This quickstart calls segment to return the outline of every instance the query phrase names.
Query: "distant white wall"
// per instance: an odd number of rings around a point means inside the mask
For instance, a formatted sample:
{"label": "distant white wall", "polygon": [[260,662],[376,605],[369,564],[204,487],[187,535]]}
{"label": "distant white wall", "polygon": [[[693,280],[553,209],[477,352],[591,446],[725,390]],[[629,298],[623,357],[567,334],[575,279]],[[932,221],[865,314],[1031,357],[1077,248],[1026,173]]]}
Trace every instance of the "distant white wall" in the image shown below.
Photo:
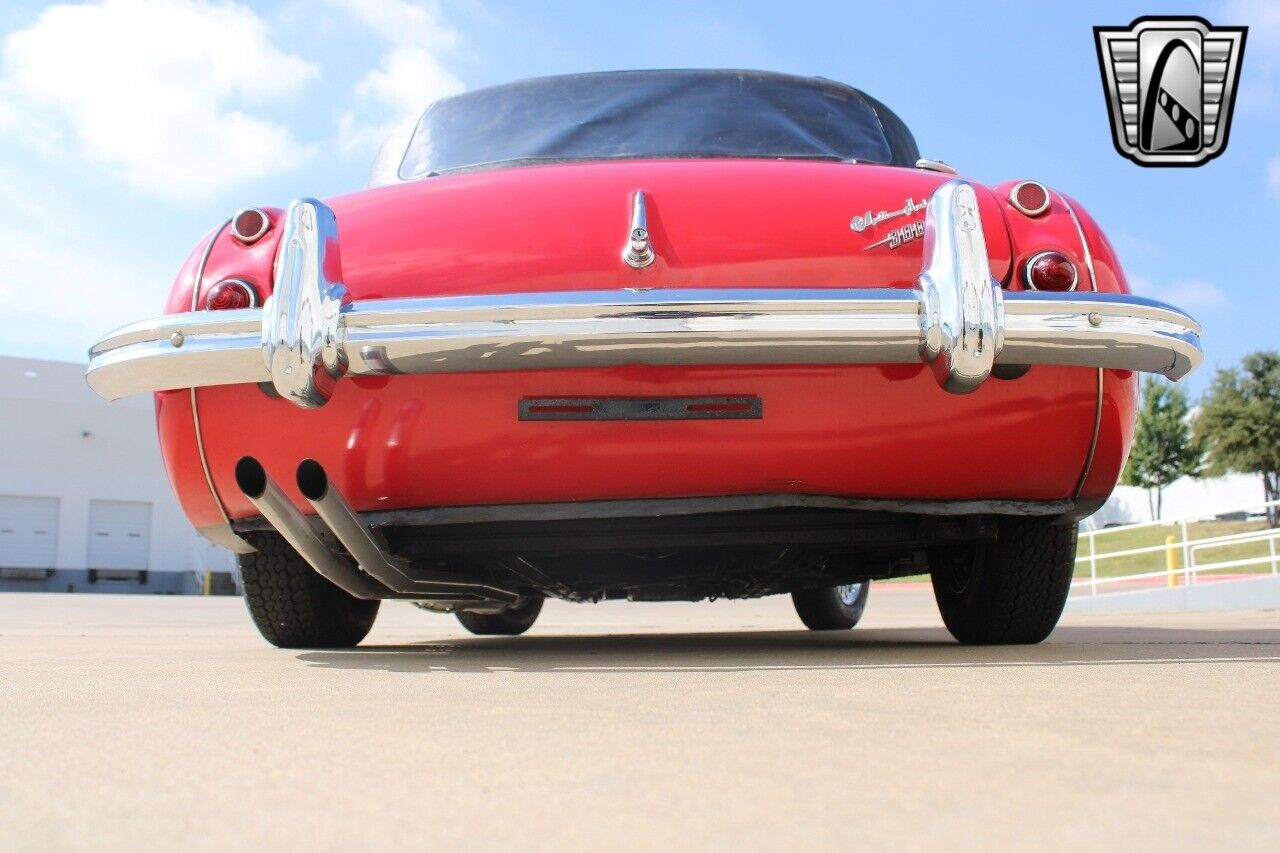
{"label": "distant white wall", "polygon": [[60,501],[55,569],[86,569],[90,500],[146,501],[152,505],[148,569],[154,571],[231,570],[233,556],[203,540],[191,527],[172,492],[159,451],[152,400],[149,395],[108,403],[94,395],[84,382],[85,365],[0,357],[0,494],[57,497]]}
{"label": "distant white wall", "polygon": [[[1189,477],[1178,480],[1164,490],[1161,516],[1166,519],[1202,515],[1208,516],[1262,504],[1265,498],[1260,476],[1233,474],[1223,477],[1198,480]],[[1085,529],[1094,529],[1108,525],[1151,521],[1147,490],[1135,487],[1119,486],[1101,510],[1084,522]]]}

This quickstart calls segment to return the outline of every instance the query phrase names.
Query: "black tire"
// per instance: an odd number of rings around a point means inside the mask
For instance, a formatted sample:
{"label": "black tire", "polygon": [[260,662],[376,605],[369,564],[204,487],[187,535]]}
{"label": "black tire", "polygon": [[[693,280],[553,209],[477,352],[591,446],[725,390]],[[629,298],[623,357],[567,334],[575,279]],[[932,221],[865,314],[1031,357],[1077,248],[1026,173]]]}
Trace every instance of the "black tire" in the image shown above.
{"label": "black tire", "polygon": [[792,600],[798,615],[807,628],[814,631],[851,629],[857,624],[864,612],[869,592],[869,582],[825,588],[796,591],[792,593]]}
{"label": "black tire", "polygon": [[534,624],[543,606],[543,599],[539,597],[528,597],[498,613],[490,614],[463,611],[456,614],[459,622],[470,632],[477,635],[498,635],[513,636],[523,634]]}
{"label": "black tire", "polygon": [[259,550],[238,557],[246,604],[257,629],[267,641],[280,648],[350,648],[358,644],[373,626],[381,601],[354,598],[321,576],[277,533],[257,533],[246,537]]}
{"label": "black tire", "polygon": [[1076,550],[1075,526],[1055,524],[1051,519],[1012,517],[1001,519],[996,542],[939,548],[930,553],[932,581],[938,606],[947,629],[957,641],[967,644],[1032,644],[1041,642],[1052,632],[1061,615],[1070,589]]}

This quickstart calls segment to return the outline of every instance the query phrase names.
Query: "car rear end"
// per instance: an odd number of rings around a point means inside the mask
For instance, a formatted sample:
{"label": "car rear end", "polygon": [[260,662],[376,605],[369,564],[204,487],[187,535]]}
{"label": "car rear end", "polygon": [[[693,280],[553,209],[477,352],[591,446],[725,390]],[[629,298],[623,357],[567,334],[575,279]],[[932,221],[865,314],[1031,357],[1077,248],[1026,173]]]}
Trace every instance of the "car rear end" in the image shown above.
{"label": "car rear end", "polygon": [[[770,142],[789,156],[673,149],[656,156],[533,157],[507,163],[494,140],[493,162],[433,172],[429,158],[451,150],[427,116],[388,185],[327,200],[243,211],[208,236],[179,273],[164,317],[120,330],[94,348],[89,381],[106,397],[154,389],[164,458],[188,517],[209,537],[243,553],[261,549],[261,532],[278,532],[319,573],[356,599],[402,597],[441,607],[514,607],[528,595],[579,599],[758,595],[930,570],[930,552],[942,543],[995,542],[1006,519],[1043,519],[1057,530],[1105,500],[1119,475],[1132,433],[1138,369],[1179,377],[1198,363],[1197,327],[1177,309],[1130,296],[1112,249],[1079,204],[1032,181],[984,188],[932,163],[911,164],[890,113],[820,80],[804,108],[825,117],[831,99],[849,100],[850,126],[821,144],[861,146],[879,163],[791,149],[807,130]],[[795,132],[797,120],[764,80],[745,101]],[[737,97],[742,81],[717,71],[720,99]],[[668,100],[688,91],[678,76],[654,84]],[[564,147],[599,123],[579,120]],[[606,98],[609,115],[633,116]]]}
{"label": "car rear end", "polygon": [[[818,350],[797,363],[663,363],[629,352],[636,362],[607,367],[510,369],[511,353],[488,350],[458,372],[345,376],[320,410],[301,408],[277,395],[268,380],[160,392],[160,426],[171,470],[210,474],[174,476],[189,512],[200,527],[256,515],[232,482],[235,461],[248,452],[281,471],[313,457],[332,470],[359,511],[452,506],[734,495],[794,494],[915,501],[1004,500],[1055,503],[1105,496],[1115,481],[1132,415],[1133,373],[1054,365],[999,371],[969,395],[946,392],[925,363],[842,364]],[[340,230],[342,280],[350,303],[425,297],[491,299],[498,305],[532,295],[548,300],[583,292],[660,295],[696,291],[733,298],[740,291],[911,290],[921,270],[923,238],[889,246],[888,232],[924,220],[920,211],[855,231],[852,219],[925,201],[947,178],[932,172],[859,165],[724,160],[573,164],[451,176],[360,193],[331,202]],[[1124,293],[1118,267],[1101,239],[1090,249],[1092,276],[1068,200],[1055,194],[1050,211],[1028,221],[997,193],[978,187],[977,196],[992,274],[1010,294],[1028,289],[1018,270],[1035,252],[1054,247],[1072,259],[1090,290]],[[270,298],[283,211],[268,211],[274,225],[263,240],[246,247],[225,231],[215,237],[197,289],[192,268],[179,278],[170,306],[202,305],[221,280],[248,281],[261,301]],[[636,192],[644,192],[654,263],[637,270],[623,259]],[[776,361],[790,361],[785,342],[777,342]]]}

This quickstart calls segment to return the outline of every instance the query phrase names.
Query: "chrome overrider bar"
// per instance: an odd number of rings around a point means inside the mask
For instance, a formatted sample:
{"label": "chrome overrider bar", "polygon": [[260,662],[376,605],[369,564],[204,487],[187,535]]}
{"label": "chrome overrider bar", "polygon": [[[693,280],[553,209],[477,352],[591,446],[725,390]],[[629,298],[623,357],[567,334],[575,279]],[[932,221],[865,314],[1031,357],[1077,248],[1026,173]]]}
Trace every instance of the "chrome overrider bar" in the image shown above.
{"label": "chrome overrider bar", "polygon": [[980,386],[996,364],[1052,364],[1139,370],[1181,379],[1201,361],[1198,323],[1177,308],[1136,296],[1088,293],[1004,292],[991,276],[974,189],[958,179],[940,186],[927,206],[924,267],[915,289],[644,289],[351,301],[343,286],[336,219],[322,202],[306,198],[290,204],[275,268],[275,291],[262,308],[171,314],[118,329],[91,348],[87,382],[105,399],[166,389],[247,383],[271,383],[281,396],[306,409],[323,405],[343,375],[378,375],[614,366],[630,364],[848,364],[929,363],[943,389],[963,394]]}

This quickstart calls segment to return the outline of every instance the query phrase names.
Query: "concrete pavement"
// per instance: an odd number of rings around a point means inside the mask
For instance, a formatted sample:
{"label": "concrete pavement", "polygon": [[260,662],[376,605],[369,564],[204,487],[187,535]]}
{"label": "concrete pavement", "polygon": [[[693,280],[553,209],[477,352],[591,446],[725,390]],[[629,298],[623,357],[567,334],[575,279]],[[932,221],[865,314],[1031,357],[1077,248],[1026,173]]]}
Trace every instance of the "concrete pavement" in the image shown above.
{"label": "concrete pavement", "polygon": [[1122,847],[1273,849],[1280,838],[1280,613],[1071,614],[1046,644],[1030,648],[963,648],[948,640],[926,589],[874,587],[864,623],[851,633],[815,634],[801,631],[786,599],[689,605],[548,605],[534,631],[522,638],[473,638],[448,618],[389,603],[367,643],[352,651],[280,651],[260,641],[236,599],[20,594],[0,596],[0,849],[273,848],[653,849],[1043,848]]}

